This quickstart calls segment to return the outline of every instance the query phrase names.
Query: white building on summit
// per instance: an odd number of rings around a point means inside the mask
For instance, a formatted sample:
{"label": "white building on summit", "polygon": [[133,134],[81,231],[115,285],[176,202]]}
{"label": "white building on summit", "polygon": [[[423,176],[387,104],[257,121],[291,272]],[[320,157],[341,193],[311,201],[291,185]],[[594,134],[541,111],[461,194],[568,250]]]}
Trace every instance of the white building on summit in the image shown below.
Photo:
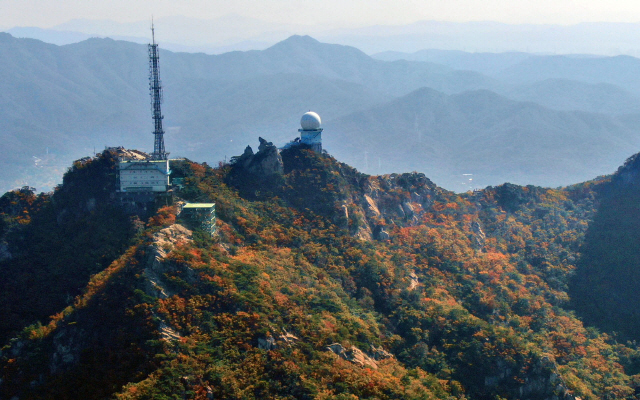
{"label": "white building on summit", "polygon": [[169,185],[169,178],[170,172],[168,160],[147,160],[142,161],[136,160],[121,160],[118,165],[120,192],[166,192]]}
{"label": "white building on summit", "polygon": [[317,113],[310,111],[303,115],[301,119],[300,139],[301,143],[308,145],[316,152],[322,152],[322,139],[321,135],[323,130],[321,127],[321,118]]}

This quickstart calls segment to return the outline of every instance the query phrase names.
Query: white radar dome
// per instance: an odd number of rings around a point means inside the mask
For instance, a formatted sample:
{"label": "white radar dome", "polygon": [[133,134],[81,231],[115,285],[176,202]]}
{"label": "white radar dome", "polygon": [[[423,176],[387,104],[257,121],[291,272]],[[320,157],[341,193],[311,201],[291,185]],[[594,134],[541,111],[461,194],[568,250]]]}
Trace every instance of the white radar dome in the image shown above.
{"label": "white radar dome", "polygon": [[319,115],[314,112],[310,111],[302,115],[300,123],[303,130],[315,130],[320,129],[321,123],[321,119]]}

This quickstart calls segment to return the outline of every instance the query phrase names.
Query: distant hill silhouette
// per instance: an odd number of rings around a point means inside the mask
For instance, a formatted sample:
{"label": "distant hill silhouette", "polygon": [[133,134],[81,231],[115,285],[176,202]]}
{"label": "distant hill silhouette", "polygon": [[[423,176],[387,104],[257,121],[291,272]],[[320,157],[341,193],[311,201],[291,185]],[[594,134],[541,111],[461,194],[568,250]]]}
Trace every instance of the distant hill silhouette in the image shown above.
{"label": "distant hill silhouette", "polygon": [[496,75],[507,82],[514,83],[530,83],[552,78],[576,80],[588,83],[608,83],[622,87],[636,95],[640,94],[640,59],[629,56],[603,57],[542,56],[528,58],[518,63],[500,71],[496,71]]}
{"label": "distant hill silhouette", "polygon": [[[637,130],[621,119],[607,115],[573,111],[556,111],[528,102],[517,102],[488,91],[475,91],[448,95],[429,89],[421,89],[385,104],[332,121],[326,125],[325,147],[339,159],[357,156],[359,166],[363,165],[366,150],[368,167],[363,172],[376,173],[388,173],[394,170],[417,170],[425,173],[438,184],[454,190],[463,190],[506,182],[558,186],[581,181],[616,169],[616,163],[620,164],[631,150],[640,146],[640,137]],[[473,186],[469,186],[468,178],[474,179]]]}
{"label": "distant hill silhouette", "polygon": [[418,61],[435,63],[444,65],[457,70],[467,70],[479,72],[485,74],[491,74],[521,62],[535,55],[521,52],[487,53],[488,52],[474,53],[463,51],[449,50],[425,49],[412,53],[406,53],[395,51],[386,51],[372,55],[373,58],[385,61],[395,61],[399,60]]}
{"label": "distant hill silhouette", "polygon": [[585,83],[574,80],[550,78],[532,83],[519,85],[502,94],[515,100],[530,101],[558,110],[577,110],[601,113],[618,114],[640,113],[640,97],[621,87],[608,83]]}
{"label": "distant hill silhouette", "polygon": [[381,60],[390,61],[402,60],[431,62],[442,64],[454,69],[474,71],[508,81],[510,85],[496,86],[493,90],[514,100],[531,101],[553,109],[582,111],[619,114],[640,112],[640,94],[635,86],[628,87],[629,83],[636,82],[637,78],[627,76],[630,68],[635,70],[637,59],[628,57],[616,58],[583,55],[561,56],[545,56],[519,52],[491,53],[473,53],[461,51],[429,49],[411,53],[394,52],[390,51],[376,54],[371,57]]}

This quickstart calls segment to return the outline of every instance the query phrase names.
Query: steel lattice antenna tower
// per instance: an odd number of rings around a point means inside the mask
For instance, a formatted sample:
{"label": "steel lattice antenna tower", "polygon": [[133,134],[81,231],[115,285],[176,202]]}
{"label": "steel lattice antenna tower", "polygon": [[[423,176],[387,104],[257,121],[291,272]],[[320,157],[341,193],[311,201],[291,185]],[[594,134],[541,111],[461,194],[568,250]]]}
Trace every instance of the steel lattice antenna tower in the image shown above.
{"label": "steel lattice antenna tower", "polygon": [[151,97],[152,115],[154,122],[154,149],[152,156],[152,160],[167,160],[168,153],[165,151],[164,138],[164,132],[162,122],[163,116],[161,110],[161,103],[163,99],[162,87],[160,78],[159,67],[159,58],[158,45],[155,41],[155,35],[153,21],[152,22],[152,44],[148,44],[149,58],[149,68],[150,72],[149,79],[149,85]]}

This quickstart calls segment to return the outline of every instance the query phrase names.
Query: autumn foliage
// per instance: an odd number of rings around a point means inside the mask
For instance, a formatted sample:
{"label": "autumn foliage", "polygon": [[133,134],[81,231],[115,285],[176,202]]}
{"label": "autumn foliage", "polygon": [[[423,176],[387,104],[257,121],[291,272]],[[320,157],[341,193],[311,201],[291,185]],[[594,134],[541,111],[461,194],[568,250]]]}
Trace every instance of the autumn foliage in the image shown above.
{"label": "autumn foliage", "polygon": [[[176,223],[174,208],[161,208],[131,246],[86,282],[83,292],[49,324],[31,326],[22,333],[20,355],[2,352],[2,374],[1,397],[39,398],[204,399],[541,399],[572,395],[584,399],[633,399],[640,381],[640,354],[634,344],[585,324],[570,310],[569,284],[581,259],[580,251],[600,205],[599,189],[605,180],[559,190],[505,185],[459,195],[440,189],[419,173],[370,178],[326,155],[295,148],[284,153],[285,174],[277,179],[262,180],[225,164],[215,169],[185,160],[171,165],[175,175],[184,179],[183,200],[216,203],[219,235],[212,238],[197,230],[188,238],[163,247],[163,260],[155,259],[154,234]],[[376,368],[354,362],[326,348],[336,342],[348,350],[354,347],[375,360]],[[388,231],[388,240],[362,239],[355,236],[368,228]],[[362,211],[363,195],[375,193],[379,214]],[[53,362],[60,345],[69,346],[75,362]]]}

